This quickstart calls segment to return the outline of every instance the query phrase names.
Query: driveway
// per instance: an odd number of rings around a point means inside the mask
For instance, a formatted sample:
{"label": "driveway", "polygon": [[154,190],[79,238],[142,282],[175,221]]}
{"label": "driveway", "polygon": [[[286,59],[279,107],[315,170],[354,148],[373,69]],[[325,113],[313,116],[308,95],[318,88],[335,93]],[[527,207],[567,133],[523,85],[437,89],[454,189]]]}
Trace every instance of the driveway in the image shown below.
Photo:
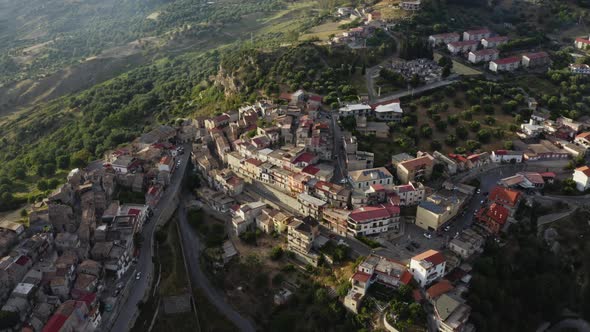
{"label": "driveway", "polygon": [[[180,157],[182,161],[181,167],[173,174],[170,185],[166,189],[156,208],[153,211],[153,216],[149,219],[149,223],[145,224],[142,231],[144,239],[140,252],[136,266],[136,272],[141,272],[142,276],[141,280],[135,280],[126,301],[120,308],[116,320],[110,330],[116,332],[123,331],[127,331],[132,327],[128,325],[133,321],[138,309],[137,305],[143,298],[150,285],[148,276],[153,272],[153,264],[152,259],[153,253],[152,249],[153,241],[153,235],[157,225],[160,221],[164,207],[171,205],[175,196],[180,191],[182,181],[190,155],[190,151]],[[192,150],[190,144],[184,144],[185,151]]]}

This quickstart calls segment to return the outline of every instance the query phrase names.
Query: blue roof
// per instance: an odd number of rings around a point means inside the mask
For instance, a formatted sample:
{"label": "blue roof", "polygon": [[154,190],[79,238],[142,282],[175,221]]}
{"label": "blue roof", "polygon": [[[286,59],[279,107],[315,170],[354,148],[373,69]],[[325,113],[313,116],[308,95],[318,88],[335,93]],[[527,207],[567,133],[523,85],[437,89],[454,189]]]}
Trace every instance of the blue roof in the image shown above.
{"label": "blue roof", "polygon": [[443,207],[430,201],[424,201],[419,204],[419,206],[434,213],[440,214],[445,212],[446,210],[447,209]]}

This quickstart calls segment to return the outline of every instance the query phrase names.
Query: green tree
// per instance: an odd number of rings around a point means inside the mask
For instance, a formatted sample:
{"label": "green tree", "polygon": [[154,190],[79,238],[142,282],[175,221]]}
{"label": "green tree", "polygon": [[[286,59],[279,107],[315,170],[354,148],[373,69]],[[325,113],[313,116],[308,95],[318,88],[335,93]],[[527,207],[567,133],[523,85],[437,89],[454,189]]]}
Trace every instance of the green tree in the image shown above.
{"label": "green tree", "polygon": [[272,248],[269,255],[270,259],[275,261],[281,259],[284,253],[283,249],[279,246],[276,246]]}

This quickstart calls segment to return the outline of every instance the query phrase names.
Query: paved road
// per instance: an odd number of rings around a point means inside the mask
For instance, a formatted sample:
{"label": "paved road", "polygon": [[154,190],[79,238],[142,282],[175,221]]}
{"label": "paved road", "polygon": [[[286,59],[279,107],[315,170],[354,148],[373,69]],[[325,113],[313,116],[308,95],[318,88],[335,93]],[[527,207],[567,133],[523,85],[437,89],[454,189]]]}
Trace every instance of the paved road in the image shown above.
{"label": "paved road", "polygon": [[443,80],[411,89],[398,91],[393,93],[374,100],[371,102],[376,103],[383,102],[391,100],[398,99],[411,95],[420,94],[420,93],[446,86],[452,84],[456,82],[456,76],[450,77],[449,75],[449,79]]}
{"label": "paved road", "polygon": [[345,163],[346,154],[345,153],[343,143],[343,135],[342,131],[340,127],[337,123],[338,116],[336,114],[332,114],[330,124],[333,135],[333,153],[336,157],[336,162],[334,174],[332,181],[339,183],[343,179],[347,177],[347,171]]}
{"label": "paved road", "polygon": [[129,324],[138,310],[137,306],[138,302],[142,300],[149,286],[148,279],[148,275],[153,271],[153,264],[152,260],[153,254],[152,249],[153,235],[161,215],[163,208],[173,203],[174,196],[178,193],[181,188],[182,179],[186,169],[190,155],[191,147],[189,143],[184,145],[186,153],[180,156],[182,161],[181,167],[173,174],[171,183],[165,191],[160,201],[154,210],[154,213],[148,224],[144,225],[142,232],[144,239],[136,267],[136,271],[142,273],[142,279],[136,280],[124,305],[120,307],[117,319],[111,329],[112,332],[128,331],[130,328]]}
{"label": "paved road", "polygon": [[[201,289],[211,303],[237,327],[242,331],[255,331],[254,325],[248,320],[235,311],[231,305],[226,302],[222,291],[213,286],[201,269],[200,264],[200,255],[203,249],[204,249],[199,237],[193,228],[188,223],[184,202],[181,199],[178,212],[180,231],[189,273],[193,287],[197,287]],[[231,219],[228,214],[222,214],[211,211],[204,206],[208,213],[212,213],[217,217],[223,220],[227,225]]]}

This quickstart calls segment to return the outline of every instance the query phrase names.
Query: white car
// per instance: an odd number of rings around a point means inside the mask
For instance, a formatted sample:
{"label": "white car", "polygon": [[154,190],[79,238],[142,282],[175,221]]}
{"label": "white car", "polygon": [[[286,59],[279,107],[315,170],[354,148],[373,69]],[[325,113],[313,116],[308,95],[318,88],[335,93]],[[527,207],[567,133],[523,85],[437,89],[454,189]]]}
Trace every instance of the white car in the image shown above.
{"label": "white car", "polygon": [[135,279],[138,280],[141,278],[141,272],[137,272],[136,277]]}
{"label": "white car", "polygon": [[432,235],[429,233],[425,233],[423,234],[425,238],[430,239],[432,238]]}
{"label": "white car", "polygon": [[444,227],[444,231],[447,232],[452,228],[450,227],[452,226],[448,225]]}

